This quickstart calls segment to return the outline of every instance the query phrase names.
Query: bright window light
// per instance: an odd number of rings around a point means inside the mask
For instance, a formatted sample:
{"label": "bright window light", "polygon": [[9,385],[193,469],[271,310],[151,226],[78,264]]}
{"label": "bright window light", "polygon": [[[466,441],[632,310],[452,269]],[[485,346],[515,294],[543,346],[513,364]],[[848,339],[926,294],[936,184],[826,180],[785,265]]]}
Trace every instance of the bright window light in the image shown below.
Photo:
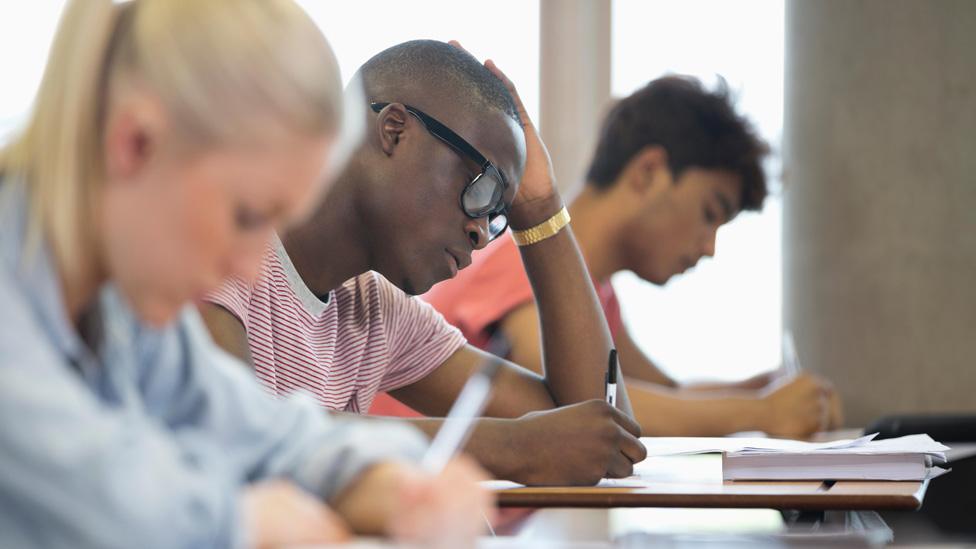
{"label": "bright window light", "polygon": [[539,84],[539,5],[537,0],[494,0],[488,4],[442,0],[417,0],[409,2],[389,0],[376,0],[368,2],[327,2],[319,0],[299,0],[301,4],[322,29],[336,53],[344,81],[348,80],[360,65],[385,48],[413,39],[457,40],[479,60],[492,59],[515,84],[531,118],[538,122]]}
{"label": "bright window light", "polygon": [[4,76],[0,89],[0,144],[7,140],[10,133],[23,124],[39,85],[46,62],[49,49],[65,0],[33,0],[29,2],[7,2],[0,4],[0,63]]}
{"label": "bright window light", "polygon": [[[492,58],[515,83],[531,117],[538,121],[539,85],[539,6],[537,0],[497,0],[473,17],[471,3],[446,0],[420,0],[407,3],[388,0],[375,0],[371,2],[329,2],[318,0],[299,1],[321,28],[336,52],[343,78],[346,82],[362,63],[383,49],[404,41],[423,38],[446,40],[455,39],[481,60]],[[24,120],[37,89],[64,0],[33,0],[29,2],[0,3],[0,63],[5,75],[0,91],[0,140]]]}
{"label": "bright window light", "polygon": [[715,259],[702,261],[698,267],[661,288],[642,281],[630,273],[618,274],[613,280],[621,301],[624,319],[639,346],[668,374],[680,382],[701,379],[731,380],[744,378],[779,365],[782,318],[781,233],[781,201],[779,195],[779,154],[783,121],[784,6],[782,0],[755,0],[731,2],[723,0],[614,0],[612,25],[612,93],[619,97],[628,95],[652,79],[670,72],[697,76],[708,86],[714,85],[718,74],[725,78],[737,100],[737,108],[746,114],[775,150],[767,171],[773,191],[762,213],[742,214],[718,232]]}

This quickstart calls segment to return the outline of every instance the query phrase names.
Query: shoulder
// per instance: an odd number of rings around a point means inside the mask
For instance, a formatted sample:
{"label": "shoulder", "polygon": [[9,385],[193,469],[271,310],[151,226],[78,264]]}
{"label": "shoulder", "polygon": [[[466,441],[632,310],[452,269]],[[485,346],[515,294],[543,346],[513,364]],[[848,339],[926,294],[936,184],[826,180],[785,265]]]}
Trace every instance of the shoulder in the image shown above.
{"label": "shoulder", "polygon": [[335,300],[335,304],[340,310],[340,315],[345,311],[354,310],[361,314],[372,316],[391,314],[413,301],[409,296],[380,274],[374,271],[368,271],[348,280],[335,290],[330,297]]}
{"label": "shoulder", "polygon": [[266,307],[277,301],[274,294],[284,291],[289,291],[290,287],[273,242],[266,245],[257,276],[252,280],[245,280],[239,277],[231,277],[226,280],[217,288],[204,296],[204,301],[217,305],[227,310],[236,317],[246,326],[250,323],[250,312],[255,306]]}
{"label": "shoulder", "polygon": [[39,314],[26,296],[26,292],[15,273],[5,268],[0,271],[0,324],[3,328],[0,332],[0,363],[7,366],[29,363],[33,366],[39,366],[36,362],[40,357],[50,355],[49,350],[54,350],[55,343],[46,336]]}

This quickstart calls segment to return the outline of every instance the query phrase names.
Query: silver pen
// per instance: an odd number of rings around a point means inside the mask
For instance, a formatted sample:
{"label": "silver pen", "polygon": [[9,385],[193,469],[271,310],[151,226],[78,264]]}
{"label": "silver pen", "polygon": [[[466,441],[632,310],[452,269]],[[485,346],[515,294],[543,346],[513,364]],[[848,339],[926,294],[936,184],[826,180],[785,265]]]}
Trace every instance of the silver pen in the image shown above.
{"label": "silver pen", "polygon": [[793,377],[799,375],[802,370],[791,330],[784,330],[782,341],[783,353],[783,366],[786,376]]}

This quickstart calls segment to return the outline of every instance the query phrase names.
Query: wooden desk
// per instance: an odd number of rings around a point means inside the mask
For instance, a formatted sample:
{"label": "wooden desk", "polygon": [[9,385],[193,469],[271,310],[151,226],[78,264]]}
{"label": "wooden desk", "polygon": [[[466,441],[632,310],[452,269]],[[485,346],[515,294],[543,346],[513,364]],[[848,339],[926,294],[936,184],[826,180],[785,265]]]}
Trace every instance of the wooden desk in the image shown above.
{"label": "wooden desk", "polygon": [[700,455],[650,458],[636,467],[643,487],[525,487],[497,490],[498,504],[505,507],[701,507],[724,508],[766,508],[820,511],[827,510],[915,510],[922,505],[928,482],[840,481],[829,487],[820,482],[756,481],[723,481],[721,477],[721,457],[717,455]]}

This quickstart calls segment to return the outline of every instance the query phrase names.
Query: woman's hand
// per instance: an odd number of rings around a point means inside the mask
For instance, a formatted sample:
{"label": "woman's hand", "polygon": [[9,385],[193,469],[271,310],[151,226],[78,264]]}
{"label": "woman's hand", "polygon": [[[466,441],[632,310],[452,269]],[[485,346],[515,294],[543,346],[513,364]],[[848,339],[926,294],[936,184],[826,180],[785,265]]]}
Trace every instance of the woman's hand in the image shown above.
{"label": "woman's hand", "polygon": [[381,463],[369,469],[336,500],[336,509],[358,533],[370,535],[388,535],[401,542],[414,543],[424,546],[455,547],[473,546],[476,538],[486,531],[488,522],[494,518],[494,499],[491,493],[478,484],[488,477],[482,469],[467,457],[459,457],[451,461],[440,474],[434,477],[416,466],[397,462]]}
{"label": "woman's hand", "polygon": [[344,521],[323,503],[288,480],[269,480],[252,485],[245,489],[241,496],[245,523],[248,529],[251,545],[258,549],[277,547],[290,545],[336,543],[348,540],[351,534]]}
{"label": "woman's hand", "polygon": [[485,533],[489,522],[495,517],[494,495],[478,483],[488,478],[486,474],[472,459],[462,456],[449,463],[439,475],[432,477],[418,470],[403,471],[398,511],[392,516],[389,526],[391,535],[398,541],[419,543],[444,547],[456,547],[473,546],[476,538]]}

